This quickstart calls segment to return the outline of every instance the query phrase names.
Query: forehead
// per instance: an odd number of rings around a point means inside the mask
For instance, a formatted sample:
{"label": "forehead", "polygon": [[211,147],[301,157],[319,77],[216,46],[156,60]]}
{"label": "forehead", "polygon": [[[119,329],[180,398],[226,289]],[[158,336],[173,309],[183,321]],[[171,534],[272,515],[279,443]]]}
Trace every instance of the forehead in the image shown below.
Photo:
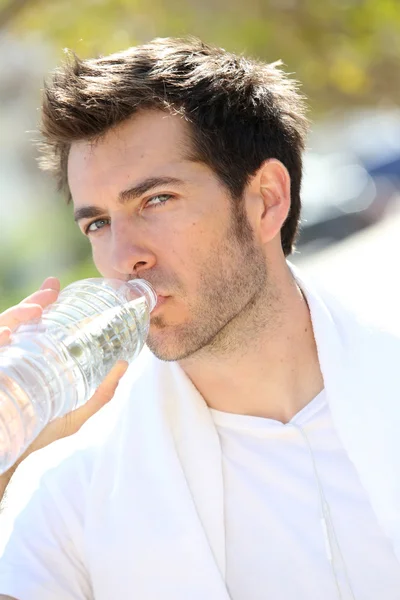
{"label": "forehead", "polygon": [[190,130],[187,124],[180,116],[159,111],[144,111],[109,131],[106,135],[94,143],[86,141],[74,142],[71,146],[68,161],[68,181],[74,203],[80,203],[80,199],[87,201],[92,194],[116,194],[134,180],[161,174],[171,175],[181,168],[190,150]]}

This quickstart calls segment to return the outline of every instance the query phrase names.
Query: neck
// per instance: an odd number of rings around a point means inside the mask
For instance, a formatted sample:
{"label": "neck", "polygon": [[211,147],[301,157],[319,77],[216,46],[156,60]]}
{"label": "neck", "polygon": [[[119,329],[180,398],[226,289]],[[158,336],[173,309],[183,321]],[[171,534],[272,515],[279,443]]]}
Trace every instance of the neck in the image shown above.
{"label": "neck", "polygon": [[226,412],[274,419],[286,423],[323,389],[323,380],[319,365],[309,310],[306,301],[286,264],[280,278],[269,279],[269,293],[263,297],[240,319],[234,325],[236,331],[227,333],[227,341],[216,349],[204,348],[179,364],[201,394],[210,408]]}

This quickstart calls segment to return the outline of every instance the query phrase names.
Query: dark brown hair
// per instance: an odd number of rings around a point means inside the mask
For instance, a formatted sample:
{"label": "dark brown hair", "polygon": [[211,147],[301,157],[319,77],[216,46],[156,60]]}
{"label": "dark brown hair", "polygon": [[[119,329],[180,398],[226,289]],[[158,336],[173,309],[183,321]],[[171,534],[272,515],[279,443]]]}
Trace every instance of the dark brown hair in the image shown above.
{"label": "dark brown hair", "polygon": [[281,232],[283,250],[286,256],[292,252],[300,217],[300,191],[302,171],[302,157],[308,125],[305,115],[305,104],[297,89],[297,82],[291,79],[279,68],[280,62],[266,64],[229,53],[223,49],[212,47],[195,38],[180,39],[164,38],[105,57],[81,60],[72,54],[45,85],[43,98],[41,131],[44,137],[41,166],[54,172],[60,189],[64,189],[70,198],[67,177],[68,154],[72,142],[79,140],[96,140],[113,127],[143,109],[159,109],[178,112],[189,122],[195,158],[208,165],[226,187],[236,202],[242,197],[246,185],[267,158],[277,158],[287,167],[291,180],[291,209]]}

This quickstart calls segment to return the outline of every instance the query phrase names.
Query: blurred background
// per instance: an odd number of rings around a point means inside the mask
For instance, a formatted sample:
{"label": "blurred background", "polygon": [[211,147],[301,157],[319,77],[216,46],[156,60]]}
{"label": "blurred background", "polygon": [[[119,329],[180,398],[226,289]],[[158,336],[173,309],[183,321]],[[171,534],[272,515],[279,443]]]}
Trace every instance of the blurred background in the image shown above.
{"label": "blurred background", "polygon": [[52,180],[38,169],[34,143],[39,115],[40,95],[43,79],[62,59],[64,48],[70,48],[82,57],[106,54],[161,36],[195,35],[208,42],[270,62],[282,58],[286,69],[303,83],[303,91],[309,100],[312,129],[305,158],[302,229],[293,262],[303,268],[320,285],[329,289],[361,313],[367,313],[383,326],[400,331],[400,270],[397,257],[400,227],[400,0],[173,0],[172,0],[0,0],[0,310],[14,304],[36,289],[47,275],[59,276],[63,286],[79,278],[98,275],[91,263],[89,244],[72,221],[71,208],[56,191]]}

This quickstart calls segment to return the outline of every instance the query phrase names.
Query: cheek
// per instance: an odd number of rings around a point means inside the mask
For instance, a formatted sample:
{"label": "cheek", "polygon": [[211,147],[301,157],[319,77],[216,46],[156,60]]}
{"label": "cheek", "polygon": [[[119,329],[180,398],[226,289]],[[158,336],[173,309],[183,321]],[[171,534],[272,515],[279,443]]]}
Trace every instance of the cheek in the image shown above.
{"label": "cheek", "polygon": [[209,240],[205,230],[198,226],[193,226],[187,228],[185,232],[174,239],[172,238],[170,244],[165,246],[169,249],[168,254],[176,266],[184,270],[189,277],[194,271],[204,263],[209,253]]}
{"label": "cheek", "polygon": [[221,241],[218,236],[210,236],[210,231],[198,229],[194,230],[185,246],[185,250],[178,258],[179,262],[179,266],[187,281],[192,281],[196,288],[204,278],[211,270],[215,270],[217,262],[222,260],[221,251],[222,253]]}
{"label": "cheek", "polygon": [[106,251],[105,247],[100,244],[94,243],[92,246],[92,257],[94,264],[96,268],[103,277],[114,277],[114,272],[110,263],[110,253]]}

